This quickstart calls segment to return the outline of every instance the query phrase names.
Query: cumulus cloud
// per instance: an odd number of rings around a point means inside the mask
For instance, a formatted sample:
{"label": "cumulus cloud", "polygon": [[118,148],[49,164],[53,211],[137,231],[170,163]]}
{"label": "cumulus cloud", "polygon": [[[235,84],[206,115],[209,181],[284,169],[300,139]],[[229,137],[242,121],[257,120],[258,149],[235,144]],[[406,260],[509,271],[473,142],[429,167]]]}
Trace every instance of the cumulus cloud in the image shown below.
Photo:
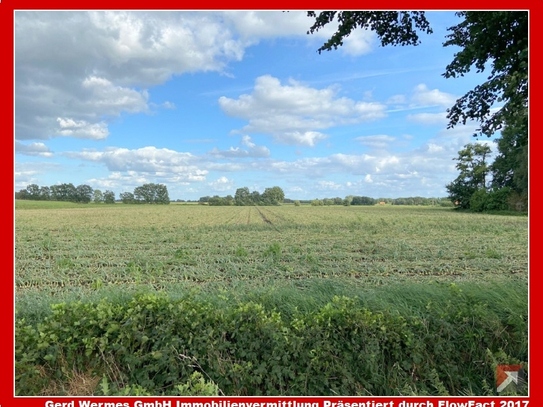
{"label": "cumulus cloud", "polygon": [[209,170],[201,169],[198,164],[199,158],[191,154],[163,148],[161,149],[149,146],[137,149],[117,148],[112,147],[108,148],[103,151],[93,151],[87,150],[79,152],[74,152],[64,153],[67,157],[101,163],[105,165],[110,171],[121,173],[141,174],[145,176],[151,176],[168,179],[172,182],[181,181],[204,181]]}
{"label": "cumulus cloud", "polygon": [[313,131],[307,131],[303,132],[297,131],[290,132],[278,133],[274,138],[281,143],[289,145],[309,146],[310,147],[315,146],[318,142],[329,137],[322,133]]}
{"label": "cumulus cloud", "polygon": [[24,144],[20,142],[16,141],[15,145],[15,149],[16,153],[31,156],[52,157],[53,155],[52,151],[43,143],[38,143]]}
{"label": "cumulus cloud", "polygon": [[[70,136],[100,139],[108,136],[106,117],[115,117],[124,112],[131,113],[146,112],[149,108],[147,88],[165,82],[174,75],[200,71],[222,71],[230,61],[241,60],[246,45],[225,25],[218,13],[126,11],[17,11],[15,15],[15,88],[16,108],[15,123],[17,139],[45,139],[58,136]],[[85,125],[68,130],[58,126],[57,117]],[[172,108],[172,104],[166,104],[164,108]]]}
{"label": "cumulus cloud", "polygon": [[[108,120],[103,117],[115,117],[122,113],[136,113],[148,111],[150,107],[148,89],[153,86],[163,84],[175,75],[194,72],[219,72],[227,75],[228,63],[242,60],[246,48],[266,38],[294,36],[310,41],[328,38],[334,29],[333,25],[312,36],[305,34],[312,20],[302,11],[292,11],[287,14],[280,11],[219,11],[215,12],[106,10],[102,11],[56,11],[50,10],[32,11],[20,10],[15,12],[15,91],[16,105],[15,126],[17,139],[46,139],[59,136],[85,137],[95,139],[107,137]],[[356,54],[367,51],[370,43],[367,34],[356,34],[347,40],[345,49]],[[58,126],[57,117],[84,123],[89,130],[98,125],[98,133],[79,130],[69,134]],[[170,102],[165,102],[162,107],[168,109],[175,106]]]}
{"label": "cumulus cloud", "polygon": [[215,191],[222,192],[232,190],[234,187],[234,181],[229,179],[224,176],[220,177],[214,181],[208,183],[209,186]]}
{"label": "cumulus cloud", "polygon": [[277,142],[287,144],[311,146],[327,137],[319,130],[342,124],[348,124],[364,122],[375,120],[385,117],[385,106],[379,103],[359,101],[337,96],[337,90],[333,87],[321,89],[312,88],[296,81],[290,80],[284,85],[276,78],[269,75],[257,77],[252,94],[243,94],[237,100],[223,96],[219,98],[219,105],[227,115],[248,120],[248,124],[240,130],[246,133],[262,133],[271,135]]}
{"label": "cumulus cloud", "polygon": [[354,30],[349,36],[345,38],[343,46],[341,48],[344,54],[352,56],[358,56],[362,55],[367,54],[375,47],[376,39],[375,35],[371,31],[358,29],[360,30]]}
{"label": "cumulus cloud", "polygon": [[[307,28],[311,25],[312,19],[308,17],[306,12],[293,10],[287,12],[271,10],[265,11],[246,11],[242,12],[236,11],[226,11],[222,12],[223,18],[233,26],[240,37],[248,41],[257,41],[261,39],[290,35],[307,37]],[[324,33],[318,36],[324,38]]]}
{"label": "cumulus cloud", "polygon": [[456,97],[448,93],[442,92],[437,89],[429,90],[426,84],[420,84],[415,87],[413,94],[411,98],[411,103],[417,106],[439,106],[447,108],[452,106],[456,102]]}
{"label": "cumulus cloud", "polygon": [[109,132],[105,122],[90,123],[85,120],[75,120],[71,118],[64,118],[58,117],[56,120],[58,124],[58,129],[56,133],[62,136],[68,136],[78,138],[94,139],[97,140],[108,138]]}
{"label": "cumulus cloud", "polygon": [[210,153],[211,156],[222,158],[255,158],[270,157],[270,151],[267,147],[263,146],[259,146],[252,142],[251,137],[247,135],[243,135],[241,142],[242,146],[247,148],[231,147],[227,150],[221,150],[214,148]]}

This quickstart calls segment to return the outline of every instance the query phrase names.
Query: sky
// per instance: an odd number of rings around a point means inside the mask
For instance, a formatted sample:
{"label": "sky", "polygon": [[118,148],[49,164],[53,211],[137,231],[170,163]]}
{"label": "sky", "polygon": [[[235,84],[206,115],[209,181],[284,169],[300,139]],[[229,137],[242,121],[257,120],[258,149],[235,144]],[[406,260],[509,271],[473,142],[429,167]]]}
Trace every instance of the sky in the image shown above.
{"label": "sky", "polygon": [[446,79],[443,74],[459,48],[443,46],[449,28],[462,21],[451,11],[427,11],[433,34],[420,34],[420,46],[381,46],[374,32],[355,30],[339,49],[319,54],[317,50],[335,30],[333,23],[315,34],[306,34],[313,21],[304,11],[259,11],[243,10],[191,11],[29,11],[15,11],[15,191],[30,185],[49,186],[62,183],[85,184],[102,191],[133,192],[135,187],[148,183],[166,184],[171,200],[197,200],[201,197],[234,195],[238,187],[263,192],[267,187],[280,186],[289,199],[310,199],[354,195],[381,198],[448,196],[445,186],[458,176],[455,158],[466,143],[483,142],[497,150],[491,138],[478,140],[472,136],[478,125],[470,122],[447,129],[447,111],[458,98],[484,81],[489,73],[470,72],[463,77]]}

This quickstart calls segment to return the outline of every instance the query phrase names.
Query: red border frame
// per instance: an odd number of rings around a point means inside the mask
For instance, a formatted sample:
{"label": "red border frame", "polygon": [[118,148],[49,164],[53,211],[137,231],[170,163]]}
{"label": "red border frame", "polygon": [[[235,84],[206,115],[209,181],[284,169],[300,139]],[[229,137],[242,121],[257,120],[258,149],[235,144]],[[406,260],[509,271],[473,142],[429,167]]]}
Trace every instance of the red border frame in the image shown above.
{"label": "red border frame", "polygon": [[[522,0],[514,3],[483,0],[448,2],[437,5],[435,1],[425,0],[408,1],[396,0],[383,2],[378,0],[370,0],[363,3],[347,0],[332,3],[322,0],[310,2],[298,0],[278,3],[268,0],[255,5],[243,0],[229,0],[228,4],[215,0],[204,3],[187,3],[170,0],[156,0],[151,3],[140,0],[99,0],[76,2],[64,0],[49,0],[45,6],[43,1],[29,0],[0,0],[0,32],[1,46],[4,62],[0,64],[0,89],[4,102],[0,112],[0,121],[7,146],[0,161],[2,173],[11,175],[9,185],[1,190],[5,233],[6,239],[11,243],[0,245],[4,265],[3,282],[0,286],[0,298],[7,310],[0,313],[0,343],[4,351],[0,364],[0,407],[17,406],[45,406],[46,399],[64,402],[80,399],[45,398],[41,397],[32,398],[14,397],[14,334],[13,330],[14,322],[13,310],[14,302],[14,102],[14,10],[35,9],[223,9],[298,9],[302,10],[371,8],[380,9],[445,9],[454,10],[519,9],[530,11],[530,49],[543,49],[541,38],[542,32],[540,24],[543,20],[543,0]],[[538,401],[543,399],[543,389],[541,375],[538,370],[542,359],[537,340],[541,318],[535,303],[542,278],[538,272],[538,243],[535,233],[540,217],[532,204],[539,201],[535,182],[538,172],[536,162],[541,143],[541,135],[530,140],[530,204],[529,229],[530,285],[529,290],[530,302],[530,321],[529,380],[530,396],[526,398],[507,399],[493,398],[406,398],[408,402],[430,401],[439,407],[438,400],[448,400],[450,404],[441,407],[460,407],[463,401],[473,400],[476,404],[472,407],[502,407],[501,401],[506,401],[503,407],[520,407],[525,405],[523,401],[529,400],[531,405],[539,405]],[[537,113],[541,104],[541,77],[539,73],[538,54],[530,54],[530,137],[538,127]],[[279,400],[295,400],[303,402],[318,401],[320,406],[324,407],[324,400],[351,402],[366,402],[368,398],[283,398]],[[135,397],[114,400],[102,398],[84,398],[97,402],[128,402],[131,407]],[[279,398],[225,398],[233,402],[266,400],[275,402]],[[396,407],[399,400],[395,398],[376,398],[375,403],[396,400]],[[175,399],[157,398],[146,401],[172,400],[171,406],[175,407]],[[216,401],[220,398],[198,398],[199,402]],[[386,407],[378,404],[367,404],[373,407]]]}

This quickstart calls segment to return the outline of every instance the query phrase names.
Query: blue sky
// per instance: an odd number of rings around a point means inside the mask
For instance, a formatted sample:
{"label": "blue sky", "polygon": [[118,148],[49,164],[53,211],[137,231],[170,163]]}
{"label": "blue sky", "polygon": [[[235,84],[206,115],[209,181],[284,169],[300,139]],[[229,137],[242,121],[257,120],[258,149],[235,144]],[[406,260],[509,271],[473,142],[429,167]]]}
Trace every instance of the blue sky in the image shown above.
{"label": "blue sky", "polygon": [[373,32],[355,31],[338,50],[318,54],[317,49],[333,33],[333,26],[313,35],[305,34],[313,21],[302,11],[121,11],[15,11],[15,191],[32,184],[49,186],[60,183],[87,184],[96,189],[124,192],[148,182],[166,184],[171,199],[195,200],[203,196],[235,194],[236,188],[245,187],[263,192],[266,187],[281,186],[289,199],[307,199],[353,195],[394,198],[411,196],[446,197],[445,185],[457,176],[454,159],[465,144],[476,141],[472,136],[478,125],[472,122],[447,130],[446,110],[459,97],[486,79],[486,73],[470,73],[463,78],[445,79],[442,74],[458,49],[442,46],[448,28],[460,22],[452,10],[426,12],[434,33],[421,35],[422,44],[416,47],[381,47]]}

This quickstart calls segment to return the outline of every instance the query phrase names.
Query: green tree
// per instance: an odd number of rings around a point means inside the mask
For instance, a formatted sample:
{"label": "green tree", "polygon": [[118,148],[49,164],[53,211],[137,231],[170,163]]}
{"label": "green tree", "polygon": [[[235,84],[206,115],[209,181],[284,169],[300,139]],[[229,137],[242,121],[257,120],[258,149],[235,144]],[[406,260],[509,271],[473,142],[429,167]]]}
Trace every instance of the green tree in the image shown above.
{"label": "green tree", "polygon": [[154,185],[155,193],[155,203],[158,204],[170,204],[170,200],[168,191],[166,185],[160,184],[156,184]]}
{"label": "green tree", "polygon": [[224,198],[224,202],[226,206],[230,206],[234,205],[234,197],[232,195],[228,195]]}
{"label": "green tree", "polygon": [[[484,72],[490,64],[490,74],[485,82],[467,93],[457,101],[448,113],[449,127],[462,123],[470,119],[478,121],[481,125],[477,135],[491,136],[506,124],[518,128],[527,128],[528,108],[528,11],[463,11],[455,14],[464,19],[461,23],[451,28],[444,46],[458,46],[462,50],[455,54],[453,61],[446,67],[445,78],[462,76],[475,66],[478,72]],[[496,103],[504,103],[495,113],[491,109]]]}
{"label": "green tree", "polygon": [[282,188],[278,187],[279,186],[275,186],[271,188],[266,188],[261,196],[261,200],[264,205],[279,205],[283,203],[285,196],[284,192],[283,192]]}
{"label": "green tree", "polygon": [[250,191],[248,187],[244,187],[242,188],[238,188],[235,193],[234,199],[235,205],[239,206],[252,205],[253,203],[251,199],[251,195]]}
{"label": "green tree", "polygon": [[61,183],[63,184],[58,184],[50,187],[51,195],[51,199],[55,201],[62,201],[77,202],[77,190],[75,186],[71,183]]}
{"label": "green tree", "polygon": [[115,202],[115,194],[114,192],[110,190],[106,190],[103,194],[103,200],[105,204],[114,204]]}
{"label": "green tree", "polygon": [[15,193],[15,199],[19,199],[24,200],[30,199],[28,197],[28,192],[26,189],[22,189]]}
{"label": "green tree", "polygon": [[97,189],[95,189],[93,193],[93,199],[94,203],[102,203],[104,200],[103,194],[101,190]]}
{"label": "green tree", "polygon": [[168,204],[170,203],[168,191],[166,186],[162,184],[147,183],[134,189],[134,196],[135,202],[139,203],[156,204]]}
{"label": "green tree", "polygon": [[39,200],[40,198],[40,187],[36,184],[28,184],[26,188],[26,199],[33,200]]}
{"label": "green tree", "polygon": [[252,191],[250,195],[250,200],[253,204],[258,205],[262,204],[261,200],[261,196],[259,192],[255,190],[256,191]]}
{"label": "green tree", "polygon": [[352,200],[351,201],[351,205],[375,205],[376,201],[376,200],[370,197],[364,196],[354,196]]}
{"label": "green tree", "polygon": [[497,188],[509,187],[514,191],[520,195],[527,197],[528,193],[528,131],[527,127],[517,128],[513,126],[506,126],[502,132],[502,137],[496,140],[498,152],[498,154],[490,168],[493,176],[492,187]]}
{"label": "green tree", "polygon": [[89,185],[83,184],[76,187],[75,202],[84,203],[88,203],[92,200],[93,196],[93,189]]}
{"label": "green tree", "polygon": [[433,33],[423,11],[323,11],[318,14],[313,11],[308,11],[308,17],[315,18],[315,22],[309,29],[308,34],[312,34],[318,31],[337,18],[338,24],[338,30],[317,50],[320,53],[325,50],[329,51],[343,45],[343,39],[348,36],[354,30],[358,28],[363,29],[368,29],[376,33],[380,40],[382,46],[391,45],[418,45],[420,42],[417,30],[427,33]]}
{"label": "green tree", "polygon": [[486,177],[489,171],[489,167],[486,160],[491,151],[490,147],[486,144],[472,143],[468,143],[463,149],[459,151],[457,160],[456,168],[460,173],[455,180],[447,185],[446,188],[449,193],[449,199],[454,202],[458,202],[458,206],[465,209],[470,209],[470,199],[477,190],[486,190]]}
{"label": "green tree", "polygon": [[121,193],[120,194],[120,198],[123,204],[130,204],[135,203],[135,198],[133,193],[129,192],[123,192]]}
{"label": "green tree", "polygon": [[44,187],[40,187],[39,194],[40,198],[38,199],[43,200],[50,200],[50,188],[47,186],[42,186]]}

